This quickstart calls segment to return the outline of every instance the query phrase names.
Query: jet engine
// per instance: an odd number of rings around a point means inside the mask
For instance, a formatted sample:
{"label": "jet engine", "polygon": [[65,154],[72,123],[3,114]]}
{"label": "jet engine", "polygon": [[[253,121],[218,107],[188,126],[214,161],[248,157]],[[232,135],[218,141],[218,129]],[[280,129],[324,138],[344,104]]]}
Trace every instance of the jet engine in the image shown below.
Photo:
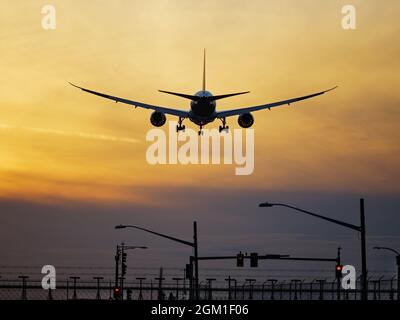
{"label": "jet engine", "polygon": [[155,111],[151,114],[150,121],[153,126],[160,127],[164,125],[166,121],[166,117],[164,113],[157,111]]}
{"label": "jet engine", "polygon": [[249,113],[243,113],[245,114],[241,114],[238,118],[238,124],[243,128],[248,128],[252,126],[254,122],[254,117]]}

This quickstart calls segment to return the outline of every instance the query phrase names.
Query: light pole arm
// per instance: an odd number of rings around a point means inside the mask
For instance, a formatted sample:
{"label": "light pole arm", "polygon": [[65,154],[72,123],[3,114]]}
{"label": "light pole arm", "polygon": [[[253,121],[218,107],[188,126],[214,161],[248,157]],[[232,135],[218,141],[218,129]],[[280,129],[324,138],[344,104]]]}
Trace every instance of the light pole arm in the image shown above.
{"label": "light pole arm", "polygon": [[398,256],[400,256],[400,254],[397,250],[387,247],[374,247],[377,249],[381,249],[390,251],[394,253]]}
{"label": "light pole arm", "polygon": [[181,243],[189,246],[194,247],[194,245],[193,243],[170,236],[156,232],[151,230],[136,226],[132,225],[125,225],[123,226],[118,226],[116,227],[123,228],[133,228],[141,230],[158,236],[169,239],[173,241]]}
{"label": "light pole arm", "polygon": [[360,232],[361,230],[362,229],[358,226],[348,223],[338,220],[327,217],[314,213],[295,207],[288,205],[280,203],[272,203],[268,205],[271,206],[281,206],[289,208],[318,218],[346,227]]}

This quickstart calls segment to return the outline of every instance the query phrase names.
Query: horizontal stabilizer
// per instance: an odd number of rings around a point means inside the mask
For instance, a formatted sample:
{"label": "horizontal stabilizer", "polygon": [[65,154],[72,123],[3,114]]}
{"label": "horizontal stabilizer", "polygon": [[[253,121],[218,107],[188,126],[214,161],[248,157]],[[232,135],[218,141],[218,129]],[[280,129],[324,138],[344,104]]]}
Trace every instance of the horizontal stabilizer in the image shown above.
{"label": "horizontal stabilizer", "polygon": [[239,95],[245,94],[250,92],[250,91],[235,93],[227,94],[212,96],[208,96],[200,97],[202,96],[190,95],[181,93],[171,92],[172,91],[157,90],[160,92],[169,94],[177,96],[191,100],[196,101],[203,100],[213,101],[230,97],[234,96]]}
{"label": "horizontal stabilizer", "polygon": [[212,101],[226,98],[238,95],[246,94],[250,92],[251,91],[245,91],[247,92],[243,92],[227,94],[213,96],[207,97],[208,99]]}
{"label": "horizontal stabilizer", "polygon": [[181,93],[171,92],[170,91],[158,90],[160,92],[169,94],[177,96],[191,100],[197,101],[201,98],[200,97],[192,95],[185,94]]}

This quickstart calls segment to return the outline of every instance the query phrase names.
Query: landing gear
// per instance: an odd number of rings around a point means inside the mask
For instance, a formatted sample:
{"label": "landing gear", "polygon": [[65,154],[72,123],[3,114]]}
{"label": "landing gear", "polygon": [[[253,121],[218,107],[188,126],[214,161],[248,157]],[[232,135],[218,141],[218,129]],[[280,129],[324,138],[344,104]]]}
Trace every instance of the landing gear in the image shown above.
{"label": "landing gear", "polygon": [[198,136],[203,135],[202,126],[201,124],[199,127],[198,135],[200,135]]}
{"label": "landing gear", "polygon": [[220,133],[225,130],[227,133],[229,130],[229,126],[226,126],[226,118],[222,118],[220,119],[222,122],[222,126],[219,126],[219,131]]}
{"label": "landing gear", "polygon": [[180,117],[178,123],[178,125],[176,127],[176,132],[183,131],[185,130],[185,125],[182,125],[182,123],[184,119]]}

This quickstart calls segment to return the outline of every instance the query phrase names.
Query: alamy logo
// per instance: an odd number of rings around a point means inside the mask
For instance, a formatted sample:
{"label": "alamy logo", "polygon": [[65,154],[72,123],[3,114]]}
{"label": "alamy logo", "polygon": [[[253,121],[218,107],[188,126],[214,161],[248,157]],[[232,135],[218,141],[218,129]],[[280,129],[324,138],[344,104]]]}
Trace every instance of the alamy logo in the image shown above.
{"label": "alamy logo", "polygon": [[55,290],[56,288],[56,270],[54,266],[52,265],[44,265],[42,268],[41,273],[46,275],[42,278],[42,282],[41,282],[43,290]]}
{"label": "alamy logo", "polygon": [[354,266],[352,265],[344,265],[342,269],[342,274],[341,285],[344,290],[355,290],[356,288],[356,271]]}
{"label": "alamy logo", "polygon": [[[149,130],[146,136],[146,141],[154,142],[148,148],[146,152],[146,158],[148,163],[153,165],[158,164],[181,164],[185,165],[190,164],[236,164],[235,175],[249,175],[253,173],[254,169],[254,129],[236,129],[228,132],[224,131],[220,132],[216,129],[203,129],[200,136],[197,131],[192,129],[176,132],[177,121],[170,121],[169,126],[168,135],[163,129],[153,129]],[[243,142],[243,134],[245,138]]]}

